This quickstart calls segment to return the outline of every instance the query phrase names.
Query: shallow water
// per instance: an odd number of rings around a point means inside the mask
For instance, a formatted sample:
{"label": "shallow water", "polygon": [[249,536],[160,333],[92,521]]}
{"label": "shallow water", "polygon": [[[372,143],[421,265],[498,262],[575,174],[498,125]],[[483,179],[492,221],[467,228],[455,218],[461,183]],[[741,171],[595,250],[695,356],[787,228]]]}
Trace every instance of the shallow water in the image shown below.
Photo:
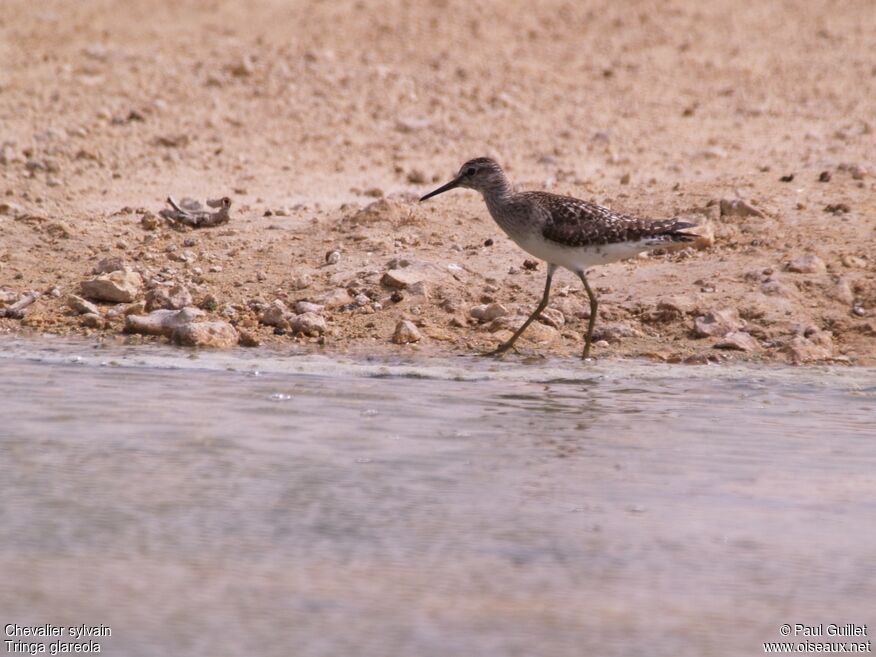
{"label": "shallow water", "polygon": [[396,363],[245,352],[188,359],[180,350],[5,341],[0,346],[0,612],[3,623],[110,626],[113,636],[100,639],[103,655],[417,656],[762,655],[764,641],[781,641],[782,623],[875,623],[873,599],[876,578],[876,375],[873,370],[695,367],[565,361],[486,363],[477,359]]}

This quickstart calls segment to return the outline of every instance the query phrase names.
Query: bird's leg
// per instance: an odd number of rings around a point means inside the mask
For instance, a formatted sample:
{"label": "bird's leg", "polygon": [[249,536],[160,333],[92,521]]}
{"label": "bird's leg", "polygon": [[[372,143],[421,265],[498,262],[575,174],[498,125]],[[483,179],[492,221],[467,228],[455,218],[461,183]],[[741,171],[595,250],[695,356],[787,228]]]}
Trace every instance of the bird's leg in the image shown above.
{"label": "bird's leg", "polygon": [[547,306],[548,304],[553,275],[556,269],[556,265],[548,264],[547,276],[543,296],[535,310],[521,326],[517,330],[508,341],[501,344],[495,349],[482,355],[485,356],[502,355],[511,348],[519,337],[526,329],[540,314]]}
{"label": "bird's leg", "polygon": [[591,289],[583,271],[577,272],[582,281],[590,301],[590,314],[582,358],[587,359],[589,355],[594,327],[597,313],[598,305],[597,297]]}

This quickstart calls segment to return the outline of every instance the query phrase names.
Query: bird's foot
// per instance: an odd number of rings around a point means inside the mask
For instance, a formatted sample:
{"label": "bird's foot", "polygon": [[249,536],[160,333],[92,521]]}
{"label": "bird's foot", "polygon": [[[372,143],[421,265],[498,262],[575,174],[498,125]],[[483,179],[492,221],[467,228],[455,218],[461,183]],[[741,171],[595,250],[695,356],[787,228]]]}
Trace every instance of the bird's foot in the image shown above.
{"label": "bird's foot", "polygon": [[502,343],[497,347],[489,352],[485,352],[481,354],[484,357],[496,357],[500,358],[506,354],[513,347],[513,343],[509,343],[505,342],[507,343]]}

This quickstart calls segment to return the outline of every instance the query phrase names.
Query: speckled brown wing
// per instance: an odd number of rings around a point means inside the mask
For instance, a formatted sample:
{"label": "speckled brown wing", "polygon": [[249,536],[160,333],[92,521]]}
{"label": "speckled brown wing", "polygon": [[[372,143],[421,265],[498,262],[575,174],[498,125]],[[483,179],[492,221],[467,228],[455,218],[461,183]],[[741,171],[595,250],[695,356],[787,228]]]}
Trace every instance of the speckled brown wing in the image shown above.
{"label": "speckled brown wing", "polygon": [[652,239],[656,242],[669,241],[688,241],[694,238],[681,231],[694,225],[674,219],[654,221],[614,212],[604,207],[580,199],[541,192],[528,192],[531,201],[541,207],[546,213],[542,234],[546,240],[571,247],[645,241]]}

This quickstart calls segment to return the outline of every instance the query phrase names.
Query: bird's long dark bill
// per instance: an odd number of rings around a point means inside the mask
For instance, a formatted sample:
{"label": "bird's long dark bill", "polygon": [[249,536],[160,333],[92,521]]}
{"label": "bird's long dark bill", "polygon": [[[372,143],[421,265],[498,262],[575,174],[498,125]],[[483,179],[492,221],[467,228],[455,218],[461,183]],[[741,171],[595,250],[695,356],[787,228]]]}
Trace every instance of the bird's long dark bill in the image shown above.
{"label": "bird's long dark bill", "polygon": [[437,195],[455,188],[459,186],[460,179],[458,178],[453,180],[429,193],[425,195],[418,200],[423,201],[428,199]]}

